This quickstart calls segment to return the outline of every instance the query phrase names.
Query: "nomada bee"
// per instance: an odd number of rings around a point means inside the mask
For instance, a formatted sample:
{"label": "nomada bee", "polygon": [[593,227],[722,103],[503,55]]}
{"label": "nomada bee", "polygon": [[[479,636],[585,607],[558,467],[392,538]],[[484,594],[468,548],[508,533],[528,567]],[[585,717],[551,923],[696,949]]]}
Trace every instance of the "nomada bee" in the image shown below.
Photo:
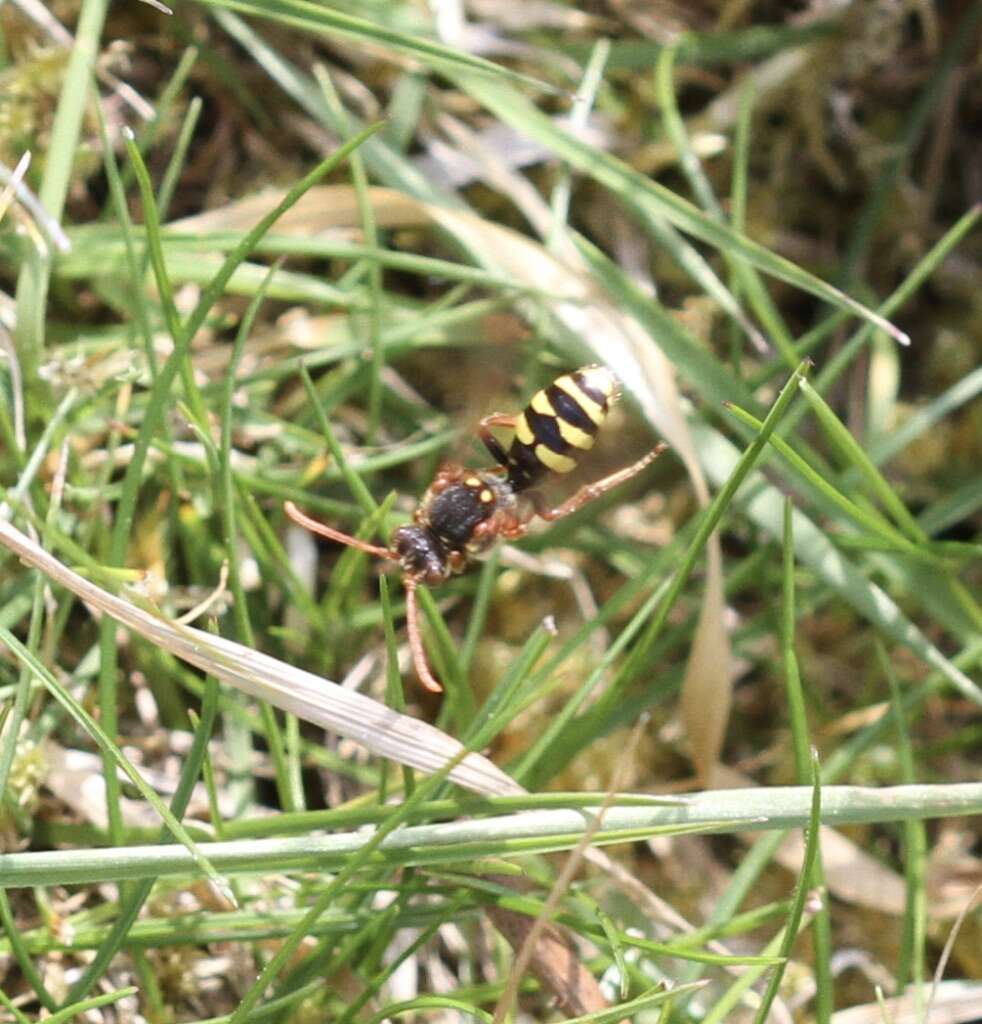
{"label": "nomada bee", "polygon": [[[407,631],[415,669],[422,684],[432,692],[443,692],[429,667],[421,635],[416,590],[420,584],[435,585],[460,572],[499,539],[514,540],[525,534],[534,516],[550,522],[561,519],[638,474],[667,447],[661,443],[636,462],[582,488],[557,507],[550,507],[535,487],[549,473],[566,474],[575,468],[577,455],[592,448],[597,434],[619,394],[618,379],[604,366],[590,365],[558,377],[551,385],[537,392],[519,415],[492,414],[479,421],[478,434],[497,464],[478,472],[453,463],[443,465],[418,504],[412,523],[395,528],[388,548],[372,545],[308,517],[291,502],[285,504],[286,513],[298,524],[323,537],[400,564],[406,596]],[[491,431],[496,428],[514,431],[507,450]]]}

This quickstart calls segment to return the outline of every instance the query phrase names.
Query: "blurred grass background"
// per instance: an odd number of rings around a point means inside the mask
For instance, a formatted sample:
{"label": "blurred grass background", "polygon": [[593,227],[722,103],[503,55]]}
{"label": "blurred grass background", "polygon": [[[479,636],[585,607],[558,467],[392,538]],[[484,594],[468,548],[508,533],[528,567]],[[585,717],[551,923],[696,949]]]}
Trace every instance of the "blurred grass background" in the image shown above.
{"label": "blurred grass background", "polygon": [[[982,745],[979,715],[982,391],[982,76],[979,2],[731,3],[320,3],[213,0],[176,6],[11,0],[0,6],[0,210],[0,476],[14,521],[82,573],[174,618],[194,608],[198,625],[390,703],[482,749],[548,808],[549,794],[810,784],[809,744],[817,748],[826,784],[977,783]],[[521,901],[479,857],[501,854],[492,825],[468,850],[474,864],[361,862],[339,891],[312,851],[273,873],[260,839],[353,829],[418,780],[366,755],[365,747],[217,685],[152,642],[121,631],[5,554],[0,565],[0,620],[169,802],[206,853],[211,839],[256,843],[254,870],[231,869],[231,891],[138,867],[139,844],[159,840],[159,814],[114,766],[68,703],[55,704],[11,639],[0,661],[4,849],[32,876],[0,899],[3,1002],[10,1020],[81,1011],[100,1019],[373,1019],[491,1012],[512,962],[501,919],[481,912]],[[733,821],[712,837],[665,832],[616,849],[626,870],[697,929],[629,901],[594,868],[580,875],[560,907],[580,964],[613,1002],[657,993],[638,1019],[719,1019],[881,1020],[876,1001],[930,978],[948,938],[949,1020],[977,1019],[982,940],[978,908],[953,925],[982,879],[978,814],[932,822],[944,800],[919,790],[900,824],[857,796],[864,822],[823,834],[815,865],[773,831],[754,845]],[[664,436],[674,449],[623,489],[496,556],[424,599],[431,656],[448,696],[434,701],[415,684],[404,648],[401,595],[361,553],[318,544],[284,520],[282,501],[376,540],[405,519],[444,458],[486,465],[473,431],[480,415],[516,409],[561,371],[596,360],[620,373],[626,393],[575,481],[553,481],[552,495],[627,463]],[[560,867],[547,844],[509,851],[533,887],[517,909],[535,914]],[[521,1012],[539,1020],[574,1012],[539,973],[523,982]],[[307,173],[347,143],[347,151],[260,238],[243,239]],[[93,881],[68,886],[40,856],[58,847],[92,854]],[[419,803],[412,821],[481,819],[489,810],[448,789],[442,805]],[[746,995],[762,952],[790,954],[779,992]],[[658,985],[709,982],[661,1004]],[[793,946],[796,878],[807,925]],[[282,953],[273,989],[253,982]],[[911,336],[906,347],[856,302]],[[761,474],[726,492],[753,460]],[[809,386],[793,375],[807,355]]]}

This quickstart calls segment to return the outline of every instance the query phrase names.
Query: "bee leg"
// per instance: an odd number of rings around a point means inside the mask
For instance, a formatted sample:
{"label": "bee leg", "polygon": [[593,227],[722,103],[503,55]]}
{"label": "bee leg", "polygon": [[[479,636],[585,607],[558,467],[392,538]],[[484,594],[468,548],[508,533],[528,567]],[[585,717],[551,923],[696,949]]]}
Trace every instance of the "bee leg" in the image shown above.
{"label": "bee leg", "polygon": [[517,514],[513,511],[499,508],[490,518],[479,523],[473,529],[469,549],[473,555],[481,553],[497,539],[512,540],[519,539],[527,533],[529,520],[533,510],[529,510],[524,514]]}
{"label": "bee leg", "polygon": [[528,492],[538,516],[547,521],[558,520],[573,513],[610,490],[632,478],[652,462],[668,446],[662,442],[636,462],[593,483],[583,486],[571,497],[556,508],[548,508],[544,503],[542,497],[534,492]]}
{"label": "bee leg", "polygon": [[443,688],[433,675],[428,662],[420,628],[418,603],[416,598],[417,580],[407,575],[404,579],[404,585],[406,596],[406,614],[408,637],[414,666],[419,680],[427,690],[436,693],[443,693]]}
{"label": "bee leg", "polygon": [[[428,493],[437,494],[458,483],[466,476],[471,474],[459,464],[454,462],[445,462],[439,468],[428,489]],[[425,497],[420,506],[427,504]]]}
{"label": "bee leg", "polygon": [[494,436],[491,432],[491,427],[514,429],[518,417],[514,415],[500,414],[496,413],[483,418],[478,425],[478,433],[483,443],[497,463],[503,466],[507,461],[507,454],[505,448]]}
{"label": "bee leg", "polygon": [[329,526],[308,516],[299,510],[292,501],[286,501],[284,505],[284,510],[295,523],[312,532],[327,539],[364,551],[377,557],[395,561],[399,561],[399,556],[392,550],[371,544]]}

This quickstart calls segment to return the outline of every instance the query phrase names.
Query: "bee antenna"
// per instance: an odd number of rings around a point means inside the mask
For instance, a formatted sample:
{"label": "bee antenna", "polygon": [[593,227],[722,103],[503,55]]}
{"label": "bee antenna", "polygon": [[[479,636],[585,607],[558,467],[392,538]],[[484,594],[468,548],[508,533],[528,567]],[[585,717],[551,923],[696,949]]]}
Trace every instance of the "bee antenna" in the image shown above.
{"label": "bee antenna", "polygon": [[357,549],[381,558],[399,562],[399,556],[390,549],[374,545],[337,530],[308,516],[299,510],[292,501],[286,501],[284,505],[284,510],[290,519],[307,530],[325,538]]}
{"label": "bee antenna", "polygon": [[418,678],[425,688],[434,693],[443,693],[443,688],[433,675],[428,662],[420,629],[418,604],[416,596],[417,581],[409,576],[405,576],[404,583],[407,603],[406,608],[407,627],[409,643],[414,665]]}

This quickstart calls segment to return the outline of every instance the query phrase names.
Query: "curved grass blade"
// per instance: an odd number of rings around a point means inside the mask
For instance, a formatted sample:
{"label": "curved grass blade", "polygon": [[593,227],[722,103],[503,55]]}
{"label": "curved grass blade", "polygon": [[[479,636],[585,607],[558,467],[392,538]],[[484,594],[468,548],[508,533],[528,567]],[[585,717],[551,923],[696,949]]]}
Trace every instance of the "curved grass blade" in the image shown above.
{"label": "curved grass blade", "polygon": [[552,92],[554,87],[532,77],[514,72],[493,62],[424,37],[394,30],[376,22],[305,0],[200,0],[204,5],[279,22],[309,33],[333,33],[366,43],[392,47],[436,68],[463,68],[492,78],[503,78],[532,85],[539,89]]}
{"label": "curved grass blade", "polygon": [[644,218],[663,218],[681,230],[715,247],[729,256],[745,260],[762,272],[810,293],[879,327],[901,344],[908,344],[910,339],[904,332],[852,297],[703,212],[676,193],[631,168],[622,161],[572,136],[516,91],[499,82],[491,84],[483,78],[455,70],[451,75],[460,86],[504,122],[551,149],[557,156],[610,190]]}
{"label": "curved grass blade", "polygon": [[[794,547],[798,559],[816,573],[862,616],[895,641],[906,646],[941,674],[965,696],[975,703],[982,705],[982,690],[934,646],[880,587],[870,581],[832,543],[821,529],[800,510],[794,510]],[[772,537],[780,540],[784,527],[784,496],[758,473],[747,479],[743,493],[747,514]],[[740,456],[738,449],[718,432],[705,424],[693,423],[692,427],[707,474],[720,486],[728,480]]]}
{"label": "curved grass blade", "polygon": [[[102,589],[78,575],[7,522],[0,520],[0,543],[87,602],[172,654],[246,693],[325,728],[353,738],[373,753],[433,774],[464,754],[465,747],[447,734],[426,723],[398,713],[368,697],[225,638],[192,627],[175,624],[157,614],[138,607]],[[522,794],[525,790],[488,759],[471,752],[453,766],[449,778],[461,786],[486,795]]]}
{"label": "curved grass blade", "polygon": [[124,772],[143,797],[155,810],[176,840],[186,848],[196,865],[209,879],[218,891],[235,906],[234,894],[171,811],[128,760],[92,716],[58,682],[43,664],[6,628],[0,627],[0,639],[8,648],[43,684],[52,697],[62,705],[73,720],[88,733],[110,763]]}

